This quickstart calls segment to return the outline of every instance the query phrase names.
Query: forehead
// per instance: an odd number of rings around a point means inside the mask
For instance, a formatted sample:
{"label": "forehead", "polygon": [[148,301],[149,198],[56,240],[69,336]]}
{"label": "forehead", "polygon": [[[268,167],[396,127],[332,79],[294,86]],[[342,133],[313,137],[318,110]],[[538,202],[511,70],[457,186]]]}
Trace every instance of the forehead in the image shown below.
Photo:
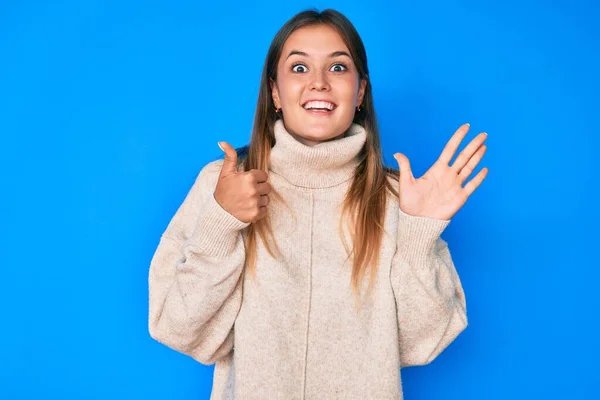
{"label": "forehead", "polygon": [[282,55],[285,59],[291,50],[303,51],[313,57],[324,57],[335,51],[349,51],[340,34],[335,29],[325,24],[321,24],[300,28],[295,31],[289,36],[284,45],[282,51]]}

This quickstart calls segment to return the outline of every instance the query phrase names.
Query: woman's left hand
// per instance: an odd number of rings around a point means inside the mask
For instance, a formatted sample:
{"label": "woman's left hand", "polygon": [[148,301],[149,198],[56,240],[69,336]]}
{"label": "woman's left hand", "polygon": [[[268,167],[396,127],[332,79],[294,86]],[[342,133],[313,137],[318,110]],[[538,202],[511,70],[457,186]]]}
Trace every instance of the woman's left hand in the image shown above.
{"label": "woman's left hand", "polygon": [[429,170],[417,180],[413,177],[409,160],[406,156],[400,153],[394,154],[399,166],[400,173],[399,182],[399,201],[400,209],[407,214],[444,220],[450,220],[487,176],[488,168],[484,168],[463,187],[464,182],[471,174],[485,153],[487,146],[483,143],[487,138],[487,133],[482,133],[474,138],[458,156],[452,165],[448,165],[469,129],[469,124],[464,124],[456,131],[444,148],[439,158]]}

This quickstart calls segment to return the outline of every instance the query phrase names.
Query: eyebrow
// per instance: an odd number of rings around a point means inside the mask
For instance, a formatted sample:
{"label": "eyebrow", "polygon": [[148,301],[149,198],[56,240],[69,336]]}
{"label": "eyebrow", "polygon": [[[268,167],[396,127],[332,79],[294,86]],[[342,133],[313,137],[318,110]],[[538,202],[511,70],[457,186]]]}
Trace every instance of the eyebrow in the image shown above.
{"label": "eyebrow", "polygon": [[[342,56],[346,56],[351,59],[351,56],[345,51],[334,51],[327,56],[331,58]],[[310,57],[307,53],[297,50],[291,50],[286,59],[293,55],[298,55],[306,57]]]}

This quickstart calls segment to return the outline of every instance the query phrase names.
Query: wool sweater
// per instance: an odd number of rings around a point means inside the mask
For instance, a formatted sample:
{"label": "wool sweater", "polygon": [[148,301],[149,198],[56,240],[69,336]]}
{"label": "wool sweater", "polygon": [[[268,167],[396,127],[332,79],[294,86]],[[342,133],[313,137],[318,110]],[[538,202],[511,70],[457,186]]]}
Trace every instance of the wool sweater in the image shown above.
{"label": "wool sweater", "polygon": [[[244,272],[246,223],[239,220],[220,206],[213,196],[223,160],[211,162],[202,168],[190,190],[163,233],[151,261],[149,273],[149,333],[153,339],[206,365],[215,364],[211,399],[263,400],[318,399],[403,399],[400,368],[429,364],[467,327],[465,295],[446,242],[440,235],[451,221],[410,215],[403,212],[394,196],[388,196],[378,267],[370,296],[364,297],[362,306],[357,309],[351,285],[352,258],[348,258],[339,229],[342,203],[358,162],[358,155],[366,140],[366,130],[354,123],[342,138],[310,146],[303,145],[287,132],[282,121],[278,119],[274,129],[276,141],[270,157],[269,181],[287,204],[271,201],[268,210],[280,256],[272,258],[258,239],[256,277]],[[364,293],[370,274],[366,274],[360,293]]]}

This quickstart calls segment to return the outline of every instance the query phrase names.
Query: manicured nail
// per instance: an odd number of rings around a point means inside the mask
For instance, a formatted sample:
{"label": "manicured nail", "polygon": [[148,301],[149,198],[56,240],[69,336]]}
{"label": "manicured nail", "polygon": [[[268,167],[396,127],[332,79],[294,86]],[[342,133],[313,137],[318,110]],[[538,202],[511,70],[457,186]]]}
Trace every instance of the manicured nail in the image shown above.
{"label": "manicured nail", "polygon": [[218,142],[218,146],[220,147],[222,151],[224,151],[223,147],[222,147],[220,142]]}

